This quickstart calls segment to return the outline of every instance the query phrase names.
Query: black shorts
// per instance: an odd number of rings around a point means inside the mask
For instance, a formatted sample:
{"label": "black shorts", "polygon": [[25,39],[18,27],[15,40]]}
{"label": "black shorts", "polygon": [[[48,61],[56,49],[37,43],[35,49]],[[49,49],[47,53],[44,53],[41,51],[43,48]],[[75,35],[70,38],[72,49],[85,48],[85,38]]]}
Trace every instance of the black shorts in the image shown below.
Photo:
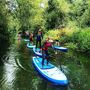
{"label": "black shorts", "polygon": [[59,42],[59,40],[54,40],[57,42]]}

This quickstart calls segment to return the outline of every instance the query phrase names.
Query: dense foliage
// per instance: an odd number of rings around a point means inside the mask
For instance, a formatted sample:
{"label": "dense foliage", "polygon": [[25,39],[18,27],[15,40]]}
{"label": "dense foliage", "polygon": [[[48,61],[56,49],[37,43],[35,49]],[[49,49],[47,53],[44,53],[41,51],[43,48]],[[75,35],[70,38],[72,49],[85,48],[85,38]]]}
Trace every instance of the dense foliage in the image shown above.
{"label": "dense foliage", "polygon": [[0,0],[0,44],[1,42],[1,41],[8,40],[9,33],[8,35],[9,31],[8,33],[8,28],[7,25],[8,23],[7,16],[8,18],[7,11],[5,4],[6,4],[5,0]]}
{"label": "dense foliage", "polygon": [[34,33],[40,28],[42,28],[43,33],[46,33],[44,37],[45,37],[44,39],[49,36],[52,36],[54,40],[55,38],[55,36],[58,31],[60,35],[60,41],[64,43],[66,43],[66,45],[72,47],[72,48],[84,51],[89,51],[90,49],[89,43],[90,31],[90,1],[88,0],[0,0],[0,41],[8,39],[9,37],[13,39],[17,38],[17,33],[18,31],[22,31],[23,33],[26,31]]}

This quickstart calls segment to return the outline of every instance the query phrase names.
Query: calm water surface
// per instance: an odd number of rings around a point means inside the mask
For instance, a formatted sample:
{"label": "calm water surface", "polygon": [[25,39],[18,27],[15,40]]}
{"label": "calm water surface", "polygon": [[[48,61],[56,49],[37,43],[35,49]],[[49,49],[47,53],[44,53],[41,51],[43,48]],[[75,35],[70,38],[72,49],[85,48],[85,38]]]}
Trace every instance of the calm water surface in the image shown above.
{"label": "calm water surface", "polygon": [[46,81],[38,75],[33,66],[32,61],[32,57],[35,56],[32,50],[33,49],[28,49],[26,46],[26,42],[22,41],[15,41],[14,43],[9,46],[5,45],[3,47],[0,47],[1,48],[2,48],[2,54],[0,56],[0,90],[90,90],[90,66],[89,55],[83,55],[83,54],[71,51],[68,51],[68,53],[64,53],[59,51],[57,55],[54,54],[53,50],[51,50],[51,54],[50,55],[51,57],[50,62],[56,66],[63,69],[63,71],[67,77],[69,81],[69,83],[67,87],[56,86],[51,84],[47,81]]}

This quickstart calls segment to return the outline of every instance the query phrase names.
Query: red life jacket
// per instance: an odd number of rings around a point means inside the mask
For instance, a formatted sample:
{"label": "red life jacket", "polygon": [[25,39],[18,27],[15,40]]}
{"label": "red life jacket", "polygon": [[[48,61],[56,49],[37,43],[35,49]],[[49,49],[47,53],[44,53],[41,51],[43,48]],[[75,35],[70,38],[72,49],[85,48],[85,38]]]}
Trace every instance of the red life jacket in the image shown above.
{"label": "red life jacket", "polygon": [[28,32],[26,32],[26,35],[28,35]]}
{"label": "red life jacket", "polygon": [[[48,50],[48,47],[51,46],[51,43],[46,43],[44,47],[43,46],[43,50]],[[49,41],[47,40],[46,40],[47,42]]]}
{"label": "red life jacket", "polygon": [[32,33],[31,35],[30,33],[30,39],[34,38],[33,37]]}

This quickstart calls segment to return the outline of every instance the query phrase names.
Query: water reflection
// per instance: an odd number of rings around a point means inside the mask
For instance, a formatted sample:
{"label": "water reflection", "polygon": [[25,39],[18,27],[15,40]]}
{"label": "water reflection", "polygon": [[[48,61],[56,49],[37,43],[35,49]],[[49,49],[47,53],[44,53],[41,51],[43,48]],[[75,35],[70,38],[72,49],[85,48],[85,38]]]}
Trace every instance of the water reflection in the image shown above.
{"label": "water reflection", "polygon": [[[34,70],[37,76],[40,77],[39,83],[37,83],[38,81],[34,83],[34,86],[39,89],[34,89],[37,90],[49,90],[47,89],[52,90],[68,90],[67,87],[68,86],[64,86],[56,85],[55,84],[50,82],[41,75],[35,68],[34,66]],[[35,83],[39,84],[35,86]]]}
{"label": "water reflection", "polygon": [[[1,78],[1,82],[0,80],[1,87],[2,89],[0,90],[12,89],[13,88],[13,84],[15,77],[15,71],[17,68],[15,67],[17,67],[15,63],[14,57],[16,56],[16,53],[13,53],[13,49],[11,45],[10,51],[7,53],[6,54],[4,57],[5,58],[1,58],[4,59],[3,62],[4,63],[2,67],[2,72],[3,70],[2,75],[1,77],[0,75]],[[7,57],[6,58],[6,56],[7,56]]]}
{"label": "water reflection", "polygon": [[39,75],[38,74],[35,70],[32,63],[32,57],[35,56],[33,53],[32,49],[28,49],[26,46],[26,43],[21,40],[22,41],[17,41],[18,43],[10,45],[11,46],[7,49],[6,53],[4,49],[2,52],[5,53],[0,60],[4,63],[0,65],[0,90],[89,90],[90,88],[90,73],[89,68],[90,70],[90,65],[89,58],[79,53],[74,52],[72,51],[68,51],[68,53],[66,53],[59,51],[57,55],[54,55],[56,54],[52,52],[51,55],[50,62],[56,66],[61,69],[61,67],[63,71],[68,78],[69,82],[68,86],[66,87],[57,86],[53,85],[47,81]]}

